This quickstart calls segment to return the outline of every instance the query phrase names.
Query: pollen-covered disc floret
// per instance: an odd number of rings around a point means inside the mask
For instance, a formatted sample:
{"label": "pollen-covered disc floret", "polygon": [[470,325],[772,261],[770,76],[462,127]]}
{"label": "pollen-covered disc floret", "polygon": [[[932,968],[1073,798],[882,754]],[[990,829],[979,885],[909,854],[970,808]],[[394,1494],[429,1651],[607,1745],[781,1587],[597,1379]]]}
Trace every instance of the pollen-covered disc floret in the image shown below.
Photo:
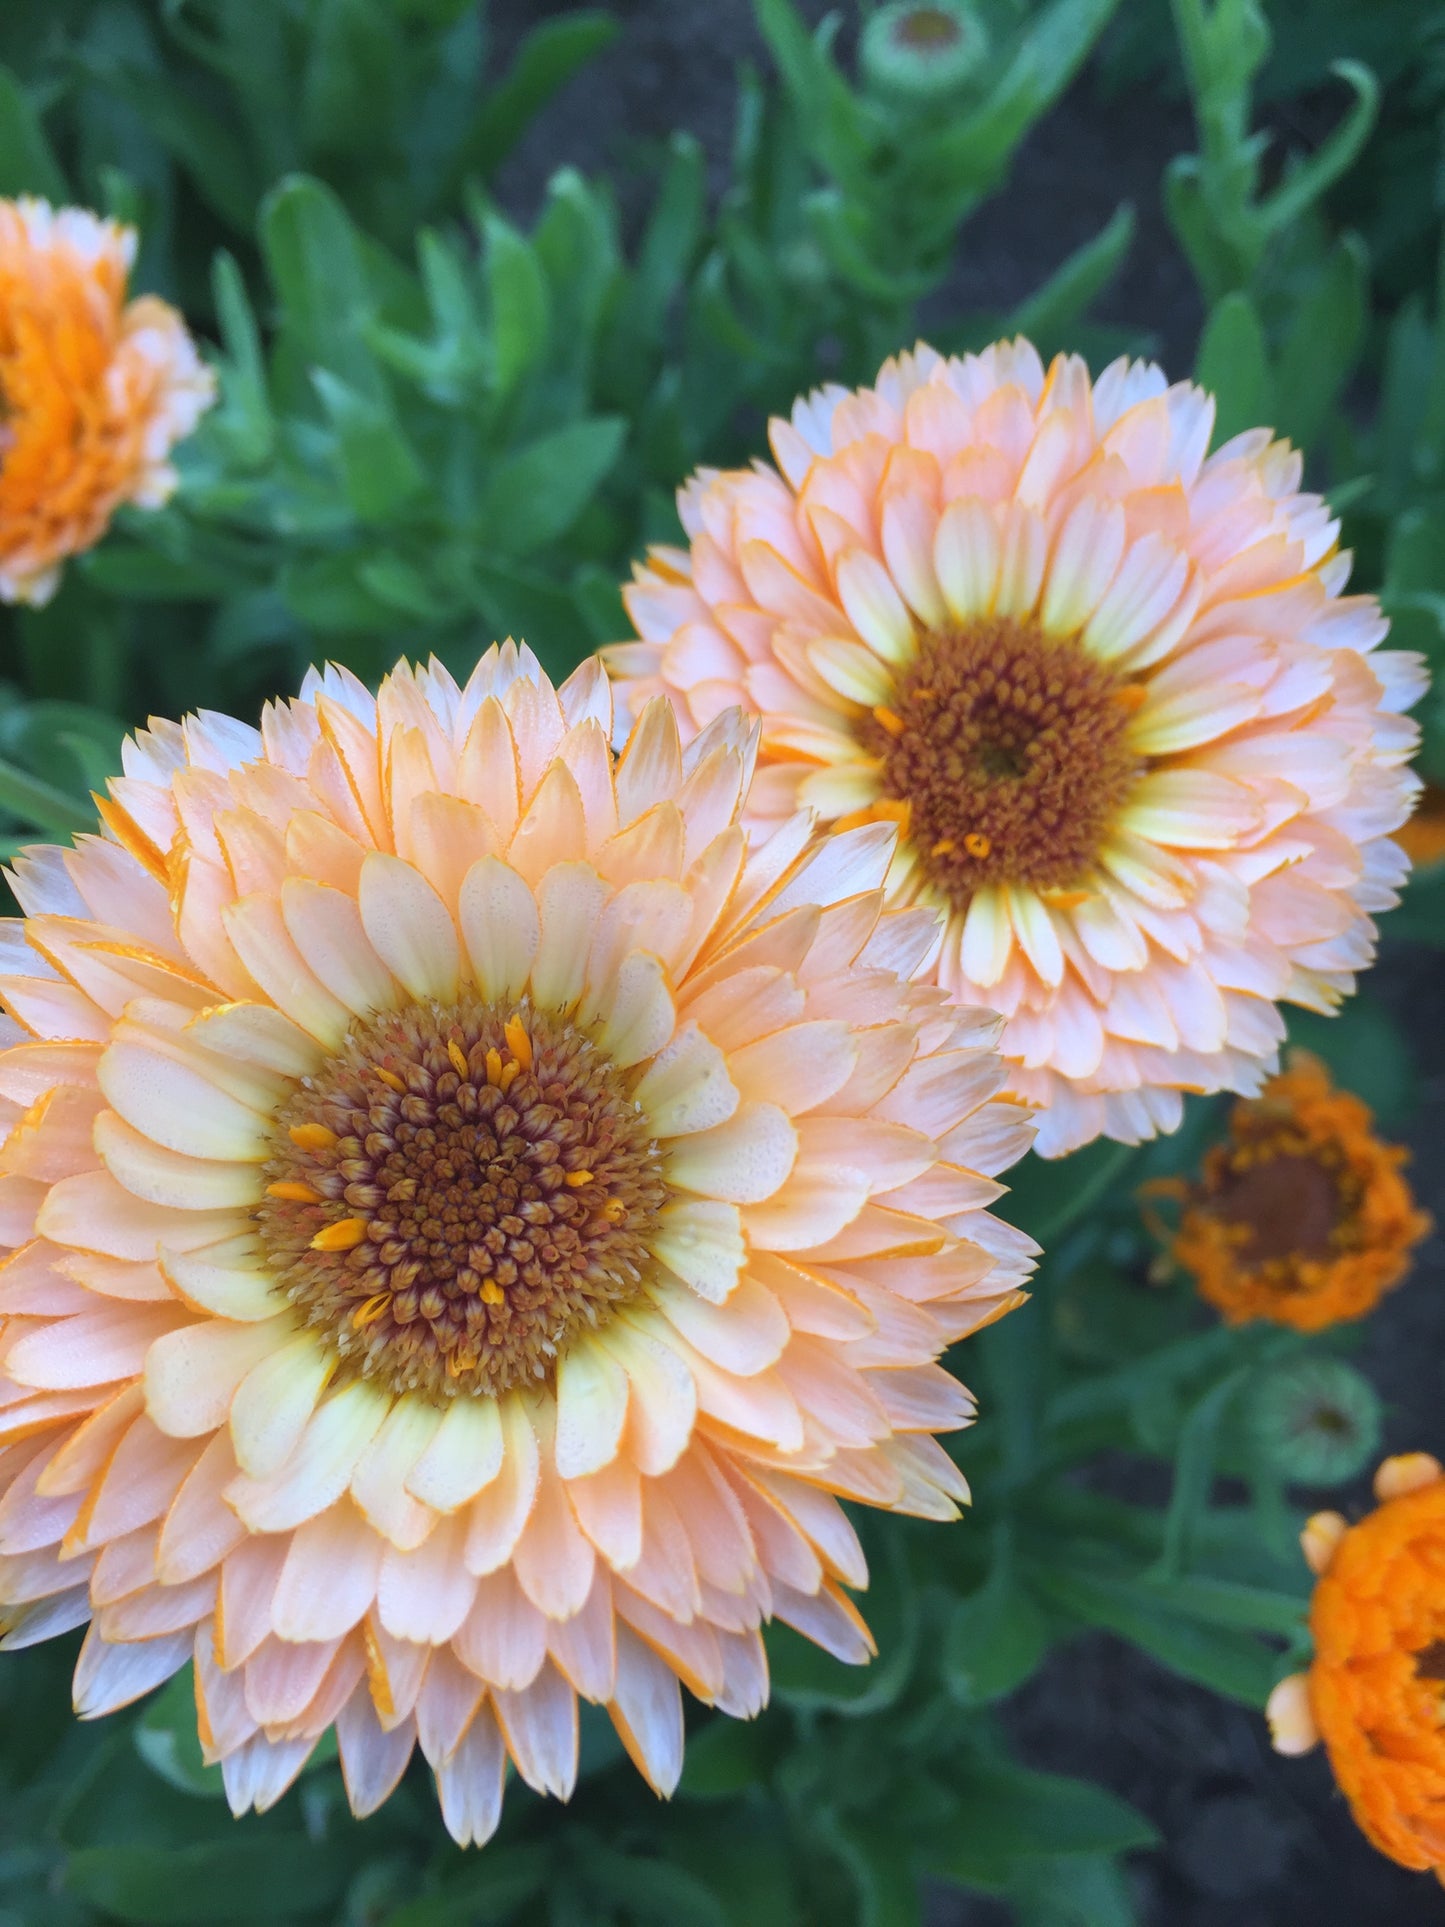
{"label": "pollen-covered disc floret", "polygon": [[1261,1318],[1309,1332],[1363,1316],[1407,1273],[1413,1249],[1432,1227],[1429,1216],[1417,1208],[1401,1169],[1409,1153],[1377,1137],[1369,1109],[1354,1094],[1336,1088],[1324,1064],[1306,1052],[1293,1052],[1287,1070],[1268,1081],[1259,1097],[1236,1105],[1227,1139],[1209,1151],[1198,1185],[1179,1187],[1185,1203],[1172,1254],[1196,1278],[1200,1293],[1232,1323]]}
{"label": "pollen-covered disc floret", "polygon": [[1445,1482],[1439,1462],[1426,1453],[1412,1453],[1384,1461],[1375,1477],[1377,1508],[1352,1526],[1337,1512],[1311,1517],[1301,1537],[1305,1554],[1318,1579],[1309,1615],[1316,1653],[1308,1672],[1283,1679],[1270,1698],[1269,1712],[1275,1747],[1286,1754],[1305,1753],[1322,1738],[1336,1779],[1361,1829],[1380,1851],[1410,1869],[1431,1870],[1445,1884],[1445,1590]]}
{"label": "pollen-covered disc floret", "polygon": [[892,821],[902,832],[888,882],[890,901],[932,906],[942,931],[921,972],[961,1001],[1001,1009],[1013,1091],[1042,1110],[1038,1149],[1056,1155],[1103,1133],[1131,1142],[1178,1125],[1184,1091],[1255,1090],[1276,1061],[1284,1001],[1332,1011],[1373,956],[1373,913],[1390,906],[1408,865],[1394,841],[1419,785],[1404,766],[1418,735],[1403,715],[1424,687],[1419,659],[1378,649],[1387,626],[1373,598],[1343,594],[1350,566],[1326,503],[1300,491],[1301,458],[1259,429],[1209,452],[1213,399],[1149,365],[1116,361],[1094,382],[1077,356],[1044,364],[1021,339],[953,360],[922,347],[885,365],[872,389],[822,388],[770,426],[776,469],[698,473],[678,497],[689,547],[654,549],[625,596],[638,639],[604,652],[629,706],[666,692],[693,730],[736,701],[761,718],[762,747],[749,809],[766,822],[808,804],[830,825]]}
{"label": "pollen-covered disc floret", "polygon": [[436,1398],[499,1394],[521,1384],[550,1380],[570,1338],[604,1320],[658,1274],[651,1247],[668,1194],[658,1142],[629,1084],[581,1028],[524,1006],[508,1015],[474,1001],[445,1007],[415,1006],[353,1024],[342,1051],[281,1108],[258,1221],[265,1258],[292,1304],[336,1347],[345,1369]]}
{"label": "pollen-covered disc floret", "polygon": [[847,1662],[866,1660],[871,1637],[849,1595],[868,1575],[843,1499],[946,1520],[967,1489],[934,1434],[968,1423],[973,1401],[937,1361],[948,1346],[1018,1303],[1035,1247],[987,1210],[1033,1132],[1028,1111],[1003,1098],[997,1020],[912,980],[933,938],[929,913],[883,905],[894,827],[876,822],[818,841],[804,813],[755,848],[739,822],[755,741],[736,711],[683,745],[669,704],[648,705],[614,757],[609,682],[592,662],[555,690],[527,651],[489,651],[468,683],[402,664],[373,695],[342,670],[308,677],[301,699],[267,707],[259,731],[214,713],[157,724],[131,742],[102,808],[106,834],[21,855],[11,884],[27,915],[0,935],[0,1645],[15,1647],[88,1623],[74,1687],[83,1716],[121,1707],[193,1661],[201,1740],[237,1811],[277,1801],[332,1726],[354,1811],[378,1807],[421,1746],[457,1840],[483,1841],[496,1826],[507,1762],[535,1789],[566,1796],[577,1774],[578,1696],[602,1705],[649,1782],[668,1792],[682,1770],[682,1691],[743,1717],[767,1700],[764,1622],[778,1617]]}
{"label": "pollen-covered disc floret", "polygon": [[177,481],[167,457],[174,443],[189,434],[214,395],[214,382],[176,311],[152,295],[126,301],[127,282],[136,247],[135,231],[76,207],[56,209],[37,199],[0,200],[0,602],[42,604],[54,593],[65,559],[94,545],[124,502],[152,508],[165,500]]}

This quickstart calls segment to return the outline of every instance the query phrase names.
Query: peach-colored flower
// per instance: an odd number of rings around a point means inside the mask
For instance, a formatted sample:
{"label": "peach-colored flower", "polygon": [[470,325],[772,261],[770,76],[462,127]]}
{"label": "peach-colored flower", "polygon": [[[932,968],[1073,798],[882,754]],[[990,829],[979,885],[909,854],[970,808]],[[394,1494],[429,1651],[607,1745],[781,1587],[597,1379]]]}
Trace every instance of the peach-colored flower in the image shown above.
{"label": "peach-colored flower", "polygon": [[1290,1675],[1275,1687],[1267,1708],[1275,1748],[1284,1754],[1303,1754],[1324,1739],[1332,1771],[1361,1829],[1378,1850],[1415,1871],[1431,1870],[1445,1884],[1445,1725],[1442,1721],[1442,1689],[1445,1685],[1445,1482],[1439,1462],[1427,1453],[1411,1453],[1383,1461],[1375,1478],[1378,1508],[1352,1526],[1338,1512],[1316,1514],[1301,1533],[1305,1557],[1318,1578],[1309,1616],[1316,1652],[1308,1673]]}
{"label": "peach-colored flower", "polygon": [[174,489],[177,477],[167,458],[174,443],[189,434],[213,397],[214,384],[177,312],[154,296],[124,299],[137,241],[134,231],[79,208],[53,208],[39,199],[0,200],[0,602],[42,605],[55,592],[64,560],[97,543],[120,505],[159,506]]}
{"label": "peach-colored flower", "polygon": [[997,1021],[907,980],[932,935],[927,915],[881,908],[892,831],[873,825],[817,843],[802,818],[753,851],[737,821],[753,746],[736,712],[681,749],[671,707],[649,705],[614,764],[609,683],[594,661],[555,692],[528,653],[506,645],[460,690],[444,670],[397,668],[375,696],[335,669],[249,727],[211,713],[136,738],[103,809],[110,836],[28,853],[14,874],[27,921],[0,925],[11,1044],[1,1057],[0,1243],[0,1603],[12,1647],[89,1620],[75,1685],[82,1715],[122,1706],[194,1658],[200,1733],[237,1810],[274,1802],[333,1723],[354,1810],[383,1801],[420,1741],[457,1840],[484,1840],[496,1822],[506,1755],[533,1787],[566,1795],[576,1773],[577,1695],[605,1704],[641,1771],[665,1792],[681,1770],[681,1683],[728,1713],[755,1714],[768,1693],[760,1625],[774,1614],[849,1662],[867,1657],[869,1634],[843,1589],[867,1579],[859,1544],[835,1495],[936,1519],[953,1517],[965,1484],[931,1434],[968,1422],[971,1398],[935,1361],[946,1345],[1015,1304],[1034,1246],[986,1212],[1032,1121],[998,1093]]}
{"label": "peach-colored flower", "polygon": [[1342,596],[1349,564],[1326,504],[1299,491],[1300,457],[1259,429],[1207,456],[1213,400],[1150,365],[1117,361],[1092,385],[1082,360],[1060,356],[1047,371],[1022,339],[958,360],[921,348],[886,364],[872,390],[820,389],[770,430],[778,471],[699,472],[678,498],[691,549],[655,549],[626,595],[640,640],[605,652],[629,705],[668,692],[691,732],[739,700],[763,720],[760,769],[750,806],[765,821],[805,803],[831,824],[893,819],[904,831],[889,881],[890,900],[933,905],[943,928],[925,974],[961,1001],[1000,1008],[1014,1091],[1043,1109],[1038,1149],[1057,1155],[1103,1133],[1130,1143],[1178,1125],[1183,1091],[1254,1090],[1277,1057],[1281,1001],[1331,1011],[1373,955],[1372,913],[1389,906],[1408,865],[1392,841],[1418,784],[1404,767],[1418,732],[1402,715],[1423,687],[1418,657],[1376,651],[1387,627],[1373,598]]}

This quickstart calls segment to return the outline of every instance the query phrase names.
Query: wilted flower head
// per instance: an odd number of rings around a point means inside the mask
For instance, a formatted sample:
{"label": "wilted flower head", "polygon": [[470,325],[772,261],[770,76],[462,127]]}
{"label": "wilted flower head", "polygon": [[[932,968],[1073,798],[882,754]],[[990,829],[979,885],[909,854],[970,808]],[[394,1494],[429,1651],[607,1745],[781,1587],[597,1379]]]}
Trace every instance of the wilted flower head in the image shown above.
{"label": "wilted flower head", "polygon": [[762,764],[751,807],[764,817],[809,804],[828,822],[896,821],[904,831],[889,879],[890,900],[933,906],[944,926],[925,973],[961,1001],[1000,1008],[1013,1090],[1043,1108],[1038,1149],[1057,1155],[1102,1133],[1131,1142],[1177,1126],[1184,1091],[1253,1090],[1276,1059],[1283,1001],[1332,1011],[1374,952],[1371,913],[1391,905],[1407,864],[1388,834],[1405,820],[1417,782],[1404,766],[1418,732],[1402,715],[1423,687],[1418,657],[1377,651],[1387,626],[1374,599],[1342,595],[1349,567],[1326,504],[1299,491],[1300,457],[1258,429],[1208,455],[1213,400],[1144,363],[1115,362],[1094,384],[1077,356],[1043,364],[1022,339],[949,361],[925,347],[885,364],[873,389],[816,391],[770,431],[778,469],[698,473],[678,498],[690,549],[655,549],[626,596],[640,640],[606,652],[630,704],[667,691],[693,730],[739,699],[763,719]]}
{"label": "wilted flower head", "polygon": [[1275,1747],[1286,1754],[1304,1754],[1323,1738],[1334,1775],[1362,1831],[1380,1851],[1412,1870],[1432,1870],[1445,1885],[1445,1725],[1440,1717],[1445,1681],[1445,1480],[1434,1457],[1418,1452],[1384,1461],[1375,1480],[1379,1508],[1351,1527],[1339,1513],[1320,1513],[1309,1521],[1301,1538],[1307,1559],[1319,1578],[1309,1616],[1316,1654],[1307,1674],[1294,1674],[1277,1685],[1268,1707]]}
{"label": "wilted flower head", "polygon": [[1407,1273],[1413,1248],[1430,1232],[1431,1218],[1417,1208],[1401,1169],[1409,1152],[1382,1141],[1372,1129],[1372,1114],[1359,1098],[1334,1086],[1325,1065],[1308,1053],[1294,1052],[1288,1070],[1269,1080],[1259,1097],[1234,1106],[1228,1138],[1208,1152],[1199,1184],[1183,1188],[1185,1204],[1172,1255],[1197,1279],[1199,1291],[1231,1324],[1261,1318],[1309,1332],[1364,1315]]}
{"label": "wilted flower head", "polygon": [[968,1421],[969,1395],[934,1362],[947,1344],[1014,1304],[1034,1246],[985,1211],[1032,1127],[999,1091],[995,1020],[905,981],[930,939],[927,918],[882,911],[891,833],[872,826],[816,844],[799,821],[753,852],[737,822],[752,746],[736,713],[681,750],[671,708],[650,705],[614,763],[608,681],[593,662],[555,692],[530,655],[507,644],[460,690],[443,669],[398,668],[375,695],[334,669],[251,727],[211,713],[138,736],[104,810],[109,837],[27,854],[13,884],[29,919],[2,927],[12,1045],[0,1058],[7,1136],[0,1158],[0,1423],[0,1599],[12,1647],[90,1620],[75,1682],[82,1714],[123,1706],[194,1658],[201,1737],[238,1810],[274,1802],[333,1723],[355,1811],[384,1801],[420,1741],[457,1840],[484,1840],[496,1823],[506,1754],[532,1786],[565,1796],[576,1774],[577,1694],[604,1704],[642,1772],[669,1791],[682,1765],[680,1683],[728,1713],[755,1714],[768,1694],[760,1624],[774,1614],[847,1661],[865,1659],[870,1639],[844,1588],[866,1582],[860,1545],[834,1494],[927,1517],[952,1517],[965,1485],[931,1434]]}
{"label": "wilted flower head", "polygon": [[124,502],[152,508],[165,501],[177,480],[167,458],[174,443],[189,434],[212,399],[214,384],[177,312],[156,297],[124,298],[136,245],[135,231],[78,208],[55,209],[39,199],[0,200],[0,602],[42,604],[54,593],[64,560],[94,545]]}

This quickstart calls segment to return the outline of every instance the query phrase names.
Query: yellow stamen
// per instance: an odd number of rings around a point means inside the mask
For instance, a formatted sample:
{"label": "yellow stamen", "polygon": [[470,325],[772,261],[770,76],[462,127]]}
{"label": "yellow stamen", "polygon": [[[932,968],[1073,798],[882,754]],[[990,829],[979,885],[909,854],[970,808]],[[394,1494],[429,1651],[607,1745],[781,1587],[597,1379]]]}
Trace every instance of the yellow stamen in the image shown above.
{"label": "yellow stamen", "polygon": [[610,1223],[615,1225],[621,1223],[627,1215],[627,1208],[624,1202],[618,1198],[609,1198],[602,1208],[602,1216]]}
{"label": "yellow stamen", "polygon": [[339,1220],[325,1227],[311,1239],[311,1249],[330,1252],[353,1249],[362,1243],[367,1236],[368,1224],[365,1219],[353,1217]]}
{"label": "yellow stamen", "polygon": [[384,1314],[390,1302],[390,1294],[383,1292],[374,1295],[358,1308],[351,1319],[354,1329],[361,1330],[373,1323]]}
{"label": "yellow stamen", "polygon": [[892,709],[880,705],[874,707],[872,711],[873,717],[887,732],[895,737],[900,737],[905,733],[906,725],[903,719]]}
{"label": "yellow stamen", "polygon": [[986,835],[978,832],[969,832],[963,839],[965,852],[976,860],[983,860],[987,858],[992,848],[991,841]]}
{"label": "yellow stamen", "polygon": [[522,1073],[523,1067],[520,1062],[513,1060],[506,1063],[503,1067],[500,1079],[500,1088],[504,1094],[509,1091],[518,1076]]}
{"label": "yellow stamen", "polygon": [[1127,712],[1133,713],[1143,706],[1147,696],[1146,685],[1139,683],[1130,683],[1122,685],[1112,692],[1114,702]]}
{"label": "yellow stamen", "polygon": [[519,1014],[514,1014],[504,1025],[504,1034],[510,1051],[522,1069],[530,1069],[534,1060],[530,1036]]}
{"label": "yellow stamen", "polygon": [[298,1148],[309,1151],[319,1151],[332,1148],[338,1141],[337,1134],[320,1123],[309,1122],[290,1126],[288,1133],[290,1139]]}
{"label": "yellow stamen", "polygon": [[479,1294],[484,1303],[491,1305],[499,1305],[505,1302],[505,1293],[495,1280],[489,1278],[481,1285]]}
{"label": "yellow stamen", "polygon": [[1044,899],[1051,907],[1063,910],[1071,910],[1090,900],[1094,893],[1086,890],[1057,890],[1042,892]]}
{"label": "yellow stamen", "polygon": [[486,1060],[487,1080],[489,1084],[500,1087],[502,1072],[502,1060],[499,1051],[494,1047],[487,1049]]}
{"label": "yellow stamen", "polygon": [[594,1174],[588,1169],[570,1171],[566,1174],[564,1182],[569,1188],[581,1188],[594,1181]]}
{"label": "yellow stamen", "polygon": [[449,1038],[447,1044],[447,1053],[450,1061],[459,1076],[465,1078],[470,1071],[466,1054],[454,1038]]}
{"label": "yellow stamen", "polygon": [[397,1074],[382,1066],[375,1066],[375,1073],[379,1079],[398,1094],[406,1094],[407,1087],[403,1079]]}
{"label": "yellow stamen", "polygon": [[268,1196],[282,1200],[303,1203],[319,1203],[323,1201],[322,1194],[307,1184],[297,1181],[277,1181],[267,1185],[266,1192]]}
{"label": "yellow stamen", "polygon": [[875,820],[883,820],[896,822],[906,830],[911,817],[911,806],[906,799],[885,798],[875,800],[872,806],[872,814]]}
{"label": "yellow stamen", "polygon": [[930,855],[936,857],[951,854],[956,850],[957,846],[955,839],[948,837],[938,839],[931,847]]}

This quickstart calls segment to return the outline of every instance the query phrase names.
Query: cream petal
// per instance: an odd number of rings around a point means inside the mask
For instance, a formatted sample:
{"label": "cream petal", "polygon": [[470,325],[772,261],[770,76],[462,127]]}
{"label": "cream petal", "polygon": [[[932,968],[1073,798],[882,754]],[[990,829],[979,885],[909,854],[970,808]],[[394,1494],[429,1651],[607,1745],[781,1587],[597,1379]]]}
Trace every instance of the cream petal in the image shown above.
{"label": "cream petal", "polygon": [[787,1180],[796,1159],[798,1142],[796,1130],[784,1111],[773,1103],[754,1103],[740,1107],[728,1122],[685,1139],[674,1140],[666,1161],[669,1180],[682,1189],[734,1203],[757,1203],[774,1195]]}
{"label": "cream petal", "polygon": [[506,1745],[521,1777],[537,1791],[564,1800],[570,1798],[577,1774],[578,1723],[576,1695],[559,1672],[548,1662],[531,1685],[522,1692],[497,1691],[493,1704]]}
{"label": "cream petal", "polygon": [[284,1464],[299,1441],[333,1372],[335,1361],[312,1333],[303,1332],[270,1353],[247,1374],[238,1388],[230,1412],[231,1431],[238,1464],[255,1479],[267,1478]]}
{"label": "cream petal", "polygon": [[638,950],[622,959],[613,981],[613,993],[598,1030],[598,1042],[617,1068],[624,1069],[658,1053],[673,1034],[676,1018],[664,966],[656,956]]}
{"label": "cream petal", "polygon": [[264,1195],[260,1170],[254,1162],[239,1163],[193,1157],[157,1145],[153,1139],[136,1130],[112,1112],[103,1111],[94,1123],[94,1148],[112,1175],[131,1193],[146,1202],[180,1210],[202,1210],[255,1207]]}
{"label": "cream petal", "polygon": [[396,1788],[409,1762],[415,1743],[415,1724],[409,1720],[388,1732],[381,1728],[367,1692],[359,1688],[337,1718],[335,1724],[343,1774],[351,1810],[359,1820],[378,1810]]}
{"label": "cream petal", "polygon": [[285,1016],[329,1050],[337,1049],[349,1025],[351,1013],[309,969],[286,928],[279,899],[259,893],[224,906],[220,912],[224,930],[251,979]]}
{"label": "cream petal", "polygon": [[283,884],[281,900],[285,924],[303,959],[325,987],[353,1013],[360,1016],[394,1008],[399,1000],[397,984],[368,939],[355,897],[307,879],[291,877]]}
{"label": "cream petal", "polygon": [[597,1334],[597,1341],[624,1369],[631,1384],[624,1447],[639,1469],[650,1477],[659,1476],[674,1466],[690,1439],[698,1410],[695,1382],[677,1351],[652,1330],[643,1330],[633,1319],[623,1316]]}
{"label": "cream petal", "polygon": [[236,1390],[244,1378],[282,1343],[290,1324],[289,1315],[258,1323],[230,1323],[214,1318],[158,1337],[146,1356],[144,1374],[146,1409],[159,1429],[176,1438],[197,1437],[225,1425]]}
{"label": "cream petal", "polygon": [[693,1023],[681,1026],[650,1064],[634,1089],[633,1098],[646,1115],[654,1132],[661,1138],[673,1138],[706,1130],[726,1122],[738,1108],[739,1099],[722,1052]]}
{"label": "cream petal", "polygon": [[131,1126],[165,1148],[193,1157],[259,1163],[269,1155],[266,1120],[255,1110],[217,1087],[202,1071],[137,1043],[116,1041],[102,1055],[97,1072],[100,1087],[114,1110]]}
{"label": "cream petal", "polygon": [[267,1273],[259,1267],[259,1259],[238,1253],[234,1262],[219,1262],[213,1250],[181,1254],[161,1246],[157,1260],[162,1273],[190,1309],[227,1320],[249,1323],[269,1320],[285,1309],[285,1300]]}
{"label": "cream petal", "polygon": [[748,1377],[774,1364],[788,1343],[791,1328],[777,1300],[758,1280],[744,1275],[724,1305],[712,1305],[689,1292],[664,1288],[653,1292],[653,1302],[676,1330],[698,1351],[729,1372]]}
{"label": "cream petal", "polygon": [[844,555],[836,565],[835,580],[839,598],[853,628],[876,656],[895,664],[906,662],[916,651],[916,639],[911,616],[886,567],[866,549],[856,548]]}
{"label": "cream petal", "polygon": [[382,1624],[394,1637],[437,1647],[451,1640],[467,1618],[477,1597],[478,1579],[466,1570],[462,1555],[467,1520],[458,1513],[442,1521],[421,1547],[405,1552],[393,1548],[387,1549],[381,1568],[376,1598]]}
{"label": "cream petal", "polygon": [[[228,1491],[228,1497],[245,1523],[258,1532],[281,1532],[296,1526],[334,1504],[346,1490],[359,1461],[391,1407],[391,1395],[367,1381],[357,1379],[315,1409],[290,1456],[272,1476],[258,1479],[243,1473]],[[254,1371],[243,1384],[243,1394],[257,1378]],[[235,1407],[232,1416],[233,1440],[237,1431]],[[237,1458],[245,1465],[245,1456],[237,1443]]]}
{"label": "cream petal", "polygon": [[458,919],[479,992],[486,1001],[499,1002],[518,999],[526,985],[540,944],[541,928],[537,905],[529,886],[515,871],[495,857],[485,857],[471,867],[463,881],[459,898]]}
{"label": "cream petal", "polygon": [[266,1005],[236,1003],[214,1006],[189,1020],[182,1034],[222,1058],[243,1062],[288,1080],[303,1077],[315,1071],[323,1057],[314,1039],[280,1012]]}
{"label": "cream petal", "polygon": [[536,1432],[523,1400],[514,1393],[498,1400],[502,1426],[504,1451],[501,1471],[471,1504],[464,1557],[468,1570],[479,1576],[496,1571],[510,1559],[537,1498],[540,1459]]}
{"label": "cream petal", "polygon": [[470,1502],[498,1476],[503,1464],[505,1444],[498,1400],[484,1396],[453,1398],[438,1429],[406,1479],[406,1489],[415,1499],[446,1515]]}
{"label": "cream petal", "polygon": [[454,1637],[455,1650],[467,1669],[491,1686],[517,1692],[534,1681],[546,1658],[546,1620],[521,1591],[511,1570],[505,1566],[479,1579],[475,1603],[468,1618]]}
{"label": "cream petal", "polygon": [[1062,948],[1048,909],[1035,891],[1009,886],[1002,891],[1009,917],[1020,947],[1042,982],[1056,988],[1062,981],[1065,967]]}
{"label": "cream petal", "polygon": [[179,1313],[174,1306],[98,1301],[97,1309],[42,1325],[25,1320],[18,1328],[22,1334],[7,1346],[3,1374],[17,1385],[44,1391],[65,1391],[110,1384],[138,1373],[153,1342],[176,1325]]}
{"label": "cream petal", "polygon": [[452,1839],[462,1848],[483,1846],[493,1835],[500,1820],[507,1755],[491,1710],[483,1707],[472,1720],[454,1753],[434,1765],[442,1819]]}
{"label": "cream petal", "polygon": [[436,1513],[410,1496],[405,1481],[438,1430],[443,1413],[420,1397],[403,1397],[398,1400],[361,1459],[352,1478],[350,1493],[366,1519],[387,1541],[406,1550],[422,1543],[436,1524]]}
{"label": "cream petal", "polygon": [[920,476],[920,485],[892,490],[885,496],[880,521],[880,534],[884,558],[892,578],[912,610],[928,628],[937,629],[946,623],[948,612],[934,567],[934,546],[938,517],[927,487]]}
{"label": "cream petal", "polygon": [[247,1536],[244,1526],[223,1500],[223,1491],[237,1470],[227,1434],[219,1431],[198,1458],[183,1482],[164,1517],[155,1550],[154,1573],[163,1585],[182,1584],[212,1571]]}
{"label": "cream petal", "polygon": [[355,1627],[370,1609],[376,1597],[382,1564],[382,1541],[345,1499],[302,1523],[291,1536],[288,1551],[277,1581],[271,1607],[271,1622],[280,1640],[292,1642],[334,1641]]}
{"label": "cream petal", "polygon": [[364,861],[359,888],[359,907],[366,934],[378,956],[415,1000],[453,1003],[458,995],[461,961],[456,925],[441,898],[420,872],[400,858],[373,851]]}
{"label": "cream petal", "polygon": [[582,1478],[606,1465],[616,1455],[627,1413],[629,1380],[621,1365],[584,1335],[573,1342],[560,1358],[557,1369],[555,1457],[557,1472],[564,1479]]}
{"label": "cream petal", "polygon": [[962,967],[970,981],[985,990],[998,983],[1005,973],[1011,953],[1013,929],[1003,891],[994,885],[977,890],[970,901],[963,927],[961,955]]}
{"label": "cream petal", "polygon": [[990,505],[977,497],[963,497],[947,505],[940,518],[934,542],[934,565],[948,610],[956,620],[963,621],[990,612],[998,580],[1002,551],[998,521]]}
{"label": "cream petal", "polygon": [[1117,503],[1086,495],[1070,512],[1055,542],[1044,584],[1040,618],[1046,633],[1071,636],[1081,630],[1097,608],[1118,569],[1125,545],[1125,514]]}
{"label": "cream petal", "polygon": [[741,1214],[736,1204],[707,1198],[680,1198],[665,1204],[659,1214],[659,1229],[650,1241],[654,1254],[702,1298],[721,1305],[732,1291],[746,1256]]}
{"label": "cream petal", "polygon": [[538,1008],[564,1011],[574,1008],[582,994],[597,920],[608,895],[608,887],[587,862],[571,861],[555,865],[542,879],[537,892],[540,921],[540,940],[531,970],[531,995]]}
{"label": "cream petal", "polygon": [[175,1674],[191,1656],[194,1635],[188,1630],[136,1642],[109,1644],[102,1639],[97,1628],[92,1625],[83,1645],[73,1680],[73,1701],[77,1716],[83,1720],[101,1717],[133,1703]]}
{"label": "cream petal", "polygon": [[841,1020],[819,1020],[780,1029],[746,1044],[728,1055],[728,1071],[744,1099],[776,1101],[795,1118],[825,1102],[843,1088],[857,1065],[859,1052],[850,1024]]}
{"label": "cream petal", "polygon": [[1121,830],[1172,849],[1229,849],[1260,822],[1261,804],[1247,786],[1206,770],[1167,769],[1150,772],[1140,779],[1117,819]]}
{"label": "cream petal", "polygon": [[513,1553],[513,1569],[521,1587],[533,1604],[549,1618],[568,1618],[581,1609],[590,1590],[595,1570],[595,1552],[578,1525],[567,1498],[565,1486],[554,1470],[543,1462],[535,1503]]}
{"label": "cream petal", "polygon": [[676,1674],[629,1628],[621,1624],[617,1629],[617,1669],[614,1696],[607,1706],[615,1728],[634,1763],[657,1794],[668,1798],[678,1785],[683,1765],[684,1734],[681,1696]]}

